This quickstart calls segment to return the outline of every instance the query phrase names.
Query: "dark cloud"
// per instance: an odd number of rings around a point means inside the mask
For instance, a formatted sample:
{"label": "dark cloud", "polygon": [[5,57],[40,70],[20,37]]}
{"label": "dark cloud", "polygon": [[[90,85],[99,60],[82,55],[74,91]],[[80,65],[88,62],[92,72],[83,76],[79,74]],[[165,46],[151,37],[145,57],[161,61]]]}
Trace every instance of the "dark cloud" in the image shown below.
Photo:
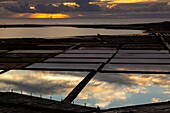
{"label": "dark cloud", "polygon": [[30,7],[30,3],[18,3],[18,5],[14,5],[6,7],[4,8],[12,12],[23,13],[52,13],[69,12],[74,12],[78,11],[82,12],[97,11],[102,11],[115,13],[124,12],[155,12],[170,11],[170,6],[166,5],[168,4],[164,2],[162,3],[142,3],[124,4],[119,4],[116,6],[110,9],[106,9],[102,8],[95,4],[88,4],[93,0],[77,0],[73,1],[75,2],[80,6],[70,7],[65,5],[61,3],[58,7],[52,5],[53,2],[57,3],[56,2],[55,0],[50,0],[50,4],[40,3],[36,2],[39,4],[34,5],[36,9],[37,10],[31,10]]}
{"label": "dark cloud", "polygon": [[16,91],[25,91],[29,93],[40,94],[48,94],[53,95],[57,94],[58,95],[65,94],[67,93],[77,85],[88,73],[89,72],[81,72],[63,71],[38,71],[20,70],[12,70],[6,73],[3,73],[3,76],[1,76],[0,81],[0,90],[3,91],[14,89]]}
{"label": "dark cloud", "polygon": [[128,80],[127,76],[126,76],[123,74],[116,73],[112,73],[108,74],[98,73],[98,75],[97,75],[93,78],[99,81],[104,81],[108,83],[117,83],[118,84],[130,86],[128,85],[134,85],[133,81],[129,80]]}
{"label": "dark cloud", "polygon": [[169,81],[170,83],[170,78],[168,74],[133,74],[117,73],[99,73],[93,78],[96,80],[106,82],[111,84],[115,84],[128,86],[132,86],[145,85],[151,83],[154,85],[162,86],[164,85],[168,85],[170,84]]}
{"label": "dark cloud", "polygon": [[[31,13],[29,14],[38,13],[52,13],[50,14],[57,13],[61,13],[72,14],[74,15],[70,17],[75,17],[76,14],[79,14],[84,15],[76,18],[124,18],[128,17],[133,18],[139,17],[137,18],[142,18],[149,17],[147,18],[160,17],[169,18],[170,16],[170,6],[167,5],[168,0],[158,0],[158,2],[152,2],[138,3],[134,3],[128,4],[130,3],[117,4],[117,6],[115,6],[111,4],[109,5],[112,7],[108,7],[111,9],[106,8],[106,6],[109,6],[108,2],[99,2],[104,4],[106,5],[96,4],[89,4],[89,2],[94,2],[100,0],[47,0],[20,0],[8,0],[7,2],[3,2],[6,0],[0,0],[0,8],[1,14],[6,15],[6,13],[10,12],[11,13]],[[75,2],[79,5],[77,6],[72,7],[62,4],[65,2]],[[30,6],[34,6],[36,10],[30,9]],[[16,2],[11,2],[11,1],[15,1]],[[56,6],[53,4],[57,4]]]}
{"label": "dark cloud", "polygon": [[77,8],[79,9],[76,10],[81,11],[100,11],[100,7],[97,5],[93,4],[89,4],[89,2],[93,1],[91,0],[76,0],[76,2],[81,6]]}
{"label": "dark cloud", "polygon": [[12,12],[21,13],[54,13],[69,12],[84,11],[99,11],[102,9],[97,5],[93,4],[89,4],[89,2],[92,0],[77,0],[75,1],[79,6],[80,7],[75,6],[77,7],[71,7],[67,6],[62,3],[57,7],[55,6],[52,5],[54,4],[41,4],[43,3],[39,4],[33,6],[37,9],[35,10],[30,9],[30,5],[31,7],[30,3],[19,3],[19,5],[17,6],[9,6],[4,8]]}
{"label": "dark cloud", "polygon": [[[4,76],[8,76],[7,78],[5,77],[1,77],[0,82],[0,90],[9,90],[13,89],[16,91],[22,91],[20,90],[30,93],[37,94],[50,95],[54,95],[56,94],[61,95],[67,93],[69,90],[74,88],[76,82],[76,84],[80,82],[81,81],[77,79],[77,77],[82,77],[83,79],[85,73],[67,72],[51,72],[27,71],[9,71],[8,73],[4,73]],[[19,75],[15,77],[15,81],[13,78],[15,75]],[[52,79],[50,79],[50,77],[55,77]],[[71,78],[73,79],[71,82],[70,79]],[[67,79],[64,79],[65,77]],[[75,81],[74,78],[76,78]],[[62,77],[63,79],[61,79]],[[46,78],[43,78],[44,77]]]}
{"label": "dark cloud", "polygon": [[11,12],[24,13],[32,13],[36,11],[30,9],[27,3],[25,3],[25,4],[17,6],[9,6],[5,7],[5,9],[11,11]]}
{"label": "dark cloud", "polygon": [[108,11],[117,12],[130,12],[128,11],[133,12],[151,12],[166,11],[170,11],[170,6],[167,5],[167,3],[135,3],[131,4],[120,4],[108,10]]}
{"label": "dark cloud", "polygon": [[0,0],[0,2],[4,2],[15,1],[19,1],[17,0]]}
{"label": "dark cloud", "polygon": [[[45,81],[45,80],[40,82],[36,81],[38,82],[35,84],[31,84],[26,82],[22,82],[7,80],[0,80],[0,82],[9,86],[11,86],[11,89],[17,90],[20,91],[20,90],[36,94],[61,94],[67,91],[64,91],[71,86],[68,86],[66,82],[62,84],[56,84],[52,83],[49,81]],[[1,90],[3,90],[6,88],[2,87],[1,86]]]}

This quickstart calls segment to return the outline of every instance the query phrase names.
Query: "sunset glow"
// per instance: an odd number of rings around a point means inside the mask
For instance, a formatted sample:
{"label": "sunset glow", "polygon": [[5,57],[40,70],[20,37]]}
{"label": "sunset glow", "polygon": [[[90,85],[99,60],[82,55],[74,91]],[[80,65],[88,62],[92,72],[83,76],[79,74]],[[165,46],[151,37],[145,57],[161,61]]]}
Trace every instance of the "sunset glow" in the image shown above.
{"label": "sunset glow", "polygon": [[36,10],[37,9],[33,6],[28,7],[32,10]]}
{"label": "sunset glow", "polygon": [[147,2],[154,2],[158,0],[101,0],[99,1],[104,2],[117,3],[134,3]]}
{"label": "sunset glow", "polygon": [[11,17],[16,18],[70,18],[71,16],[67,14],[59,13],[54,14],[40,13],[32,13],[34,14],[28,13],[24,13],[20,14],[16,14],[11,16]]}
{"label": "sunset glow", "polygon": [[167,5],[170,6],[170,2],[168,2]]}
{"label": "sunset glow", "polygon": [[51,5],[54,7],[58,7],[60,4],[60,3],[56,3]]}
{"label": "sunset glow", "polygon": [[105,6],[109,9],[113,9],[112,8],[117,6],[117,4],[113,4]]}
{"label": "sunset glow", "polygon": [[76,7],[80,7],[80,5],[75,2],[64,2],[63,4],[64,6],[73,7],[73,8]]}
{"label": "sunset glow", "polygon": [[69,18],[70,16],[66,14],[59,13],[55,14],[51,14],[39,13],[35,13],[37,14],[32,14],[31,13],[30,18]]}

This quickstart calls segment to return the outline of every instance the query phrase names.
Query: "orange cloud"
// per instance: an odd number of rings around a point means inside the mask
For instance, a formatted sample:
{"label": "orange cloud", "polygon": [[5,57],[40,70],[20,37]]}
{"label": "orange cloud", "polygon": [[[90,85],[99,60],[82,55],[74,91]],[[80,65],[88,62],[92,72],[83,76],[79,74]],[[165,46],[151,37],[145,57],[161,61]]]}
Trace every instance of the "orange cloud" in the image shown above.
{"label": "orange cloud", "polygon": [[66,6],[74,8],[76,7],[80,7],[80,5],[75,2],[64,2],[63,5]]}
{"label": "orange cloud", "polygon": [[71,18],[71,16],[67,14],[59,13],[54,14],[40,13],[32,13],[34,14],[28,13],[18,13],[13,15],[10,17],[17,18]]}
{"label": "orange cloud", "polygon": [[153,103],[160,102],[162,101],[158,98],[152,98],[152,101]]}
{"label": "orange cloud", "polygon": [[170,6],[170,2],[168,2],[167,5]]}
{"label": "orange cloud", "polygon": [[37,9],[33,6],[28,7],[32,10],[36,10]]}
{"label": "orange cloud", "polygon": [[134,3],[147,2],[156,2],[158,0],[101,0],[99,1],[104,2],[117,3]]}
{"label": "orange cloud", "polygon": [[112,4],[108,4],[106,7],[109,9],[111,9],[117,6],[118,5],[114,3]]}

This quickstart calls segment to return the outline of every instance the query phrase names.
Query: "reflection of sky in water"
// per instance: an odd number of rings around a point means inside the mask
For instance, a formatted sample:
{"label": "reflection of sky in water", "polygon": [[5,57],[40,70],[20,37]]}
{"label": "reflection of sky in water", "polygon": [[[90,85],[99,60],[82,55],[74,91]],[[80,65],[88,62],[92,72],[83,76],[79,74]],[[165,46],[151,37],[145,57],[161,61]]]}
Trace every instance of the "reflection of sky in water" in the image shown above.
{"label": "reflection of sky in water", "polygon": [[[114,73],[98,73],[89,83],[78,96],[75,101],[76,104],[82,104],[87,103],[88,106],[93,106],[95,107],[99,105],[102,108],[109,108],[121,106],[126,106],[130,105],[150,103],[153,102],[166,101],[170,99],[170,74],[136,74]],[[89,73],[87,72],[81,72],[47,71],[39,71],[17,70],[13,70],[0,75],[0,91],[8,91],[12,90],[20,92],[21,89],[25,94],[29,94],[32,92],[35,97],[41,94],[48,99],[52,95],[54,100],[59,100],[64,99],[73,88]]]}
{"label": "reflection of sky in water", "polygon": [[135,105],[140,104],[144,104],[153,102],[166,101],[170,98],[170,75],[166,74],[133,74],[103,73],[98,73],[89,83],[79,95],[75,102],[81,104],[87,103],[87,105],[92,106],[98,106],[98,105],[103,108],[108,108],[122,106]]}
{"label": "reflection of sky in water", "polygon": [[0,91],[9,91],[12,89],[14,89],[14,91],[19,91],[20,93],[21,89],[23,92],[28,94],[33,93],[33,95],[38,95],[42,94],[44,98],[44,96],[48,97],[52,95],[53,97],[53,99],[59,100],[64,99],[71,90],[89,73],[85,72],[69,72],[45,71],[37,71],[19,70],[12,70],[1,75],[0,78]]}

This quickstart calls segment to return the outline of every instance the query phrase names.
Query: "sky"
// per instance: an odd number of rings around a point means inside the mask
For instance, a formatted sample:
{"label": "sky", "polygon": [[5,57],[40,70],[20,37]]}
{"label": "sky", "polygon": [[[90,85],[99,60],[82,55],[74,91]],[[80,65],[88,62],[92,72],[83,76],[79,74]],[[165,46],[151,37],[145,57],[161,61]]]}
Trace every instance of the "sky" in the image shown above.
{"label": "sky", "polygon": [[170,0],[0,0],[0,18],[170,18]]}

